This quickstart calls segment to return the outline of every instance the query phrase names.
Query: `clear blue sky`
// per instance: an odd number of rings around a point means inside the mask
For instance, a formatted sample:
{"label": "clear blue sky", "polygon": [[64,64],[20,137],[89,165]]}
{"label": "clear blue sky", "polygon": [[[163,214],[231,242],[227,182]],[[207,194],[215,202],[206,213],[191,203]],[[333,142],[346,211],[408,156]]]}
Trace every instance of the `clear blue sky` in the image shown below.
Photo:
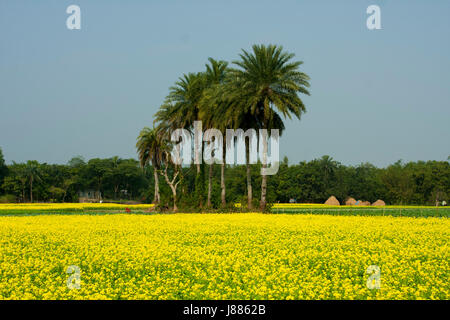
{"label": "clear blue sky", "polygon": [[[344,164],[356,164],[367,161],[379,166],[385,166],[398,160],[446,160],[450,150],[450,0],[418,1],[413,0],[371,1],[357,0],[335,1],[224,1],[88,1],[76,0],[35,1],[1,0],[0,6],[0,144],[7,162],[33,160],[51,163],[66,163],[73,155],[82,155],[87,159],[95,157],[136,157],[135,142],[140,129],[152,124],[152,117],[168,92],[168,88],[183,73],[202,70],[208,57],[230,61],[237,59],[241,48],[250,49],[252,44],[279,44],[305,62],[302,70],[311,76],[311,96],[303,98],[308,110],[301,121],[288,121],[286,133],[281,138],[280,153],[289,157],[291,164],[328,154]],[[366,7],[371,4],[380,5],[382,30],[369,31],[366,27]],[[65,9],[73,3],[81,7],[81,30],[67,30]]]}

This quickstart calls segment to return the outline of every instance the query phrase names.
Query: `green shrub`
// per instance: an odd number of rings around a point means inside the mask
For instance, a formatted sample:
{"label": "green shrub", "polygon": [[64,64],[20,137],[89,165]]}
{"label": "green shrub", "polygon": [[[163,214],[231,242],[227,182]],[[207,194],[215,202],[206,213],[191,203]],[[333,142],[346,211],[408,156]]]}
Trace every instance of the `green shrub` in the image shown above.
{"label": "green shrub", "polygon": [[16,202],[16,196],[9,194],[4,195],[0,196],[0,203],[12,203]]}

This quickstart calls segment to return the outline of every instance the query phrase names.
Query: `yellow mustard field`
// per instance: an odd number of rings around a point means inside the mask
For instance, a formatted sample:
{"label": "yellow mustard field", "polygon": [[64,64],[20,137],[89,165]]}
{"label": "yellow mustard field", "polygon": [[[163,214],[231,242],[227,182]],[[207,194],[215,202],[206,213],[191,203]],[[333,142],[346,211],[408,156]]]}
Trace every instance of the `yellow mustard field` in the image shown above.
{"label": "yellow mustard field", "polygon": [[[450,272],[448,247],[450,226],[447,218],[416,218],[377,216],[274,215],[246,214],[80,215],[0,216],[0,299],[446,299],[450,298],[449,276]],[[369,289],[367,269],[372,265],[379,267],[379,287]]]}
{"label": "yellow mustard field", "polygon": [[[334,208],[332,209],[339,208],[377,208],[400,209],[436,209],[436,206],[429,206],[407,205],[396,205],[376,206],[376,207],[369,205],[340,205],[338,206],[334,205],[330,205],[318,203],[273,203],[272,208],[281,209],[285,209],[308,208]],[[236,203],[234,207],[242,207],[242,203]],[[447,207],[442,207],[445,208]]]}

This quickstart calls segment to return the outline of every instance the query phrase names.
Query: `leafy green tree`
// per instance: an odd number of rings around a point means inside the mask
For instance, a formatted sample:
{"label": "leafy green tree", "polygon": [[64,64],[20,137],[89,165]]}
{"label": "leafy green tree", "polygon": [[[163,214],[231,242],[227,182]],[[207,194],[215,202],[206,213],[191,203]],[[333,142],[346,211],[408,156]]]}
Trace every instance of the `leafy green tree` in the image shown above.
{"label": "leafy green tree", "polygon": [[30,202],[33,203],[33,183],[41,181],[41,173],[40,166],[39,162],[34,160],[29,160],[31,161],[27,161],[25,168],[25,175],[27,178],[29,184],[30,196]]}
{"label": "leafy green tree", "polygon": [[406,168],[402,161],[397,161],[396,163],[387,167],[384,171],[381,177],[382,181],[384,185],[387,189],[389,198],[388,200],[390,203],[403,204],[407,204],[412,197],[414,192],[413,185],[413,181],[412,177],[410,173]]}
{"label": "leafy green tree", "polygon": [[21,202],[25,202],[25,190],[27,186],[27,178],[25,175],[25,164],[19,164],[13,161],[12,165],[9,166],[8,171],[8,176],[6,176],[3,182],[2,188],[4,189],[7,194],[12,194],[16,196]]}
{"label": "leafy green tree", "polygon": [[114,192],[114,199],[117,199],[117,197],[119,193],[122,182],[124,179],[124,175],[122,171],[119,167],[122,162],[122,159],[117,156],[113,156],[115,157],[110,158],[111,165],[110,169],[106,171],[105,175],[105,179],[106,183],[112,185]]}
{"label": "leafy green tree", "polygon": [[145,188],[145,180],[142,173],[143,173],[140,167],[139,162],[133,159],[124,159],[126,160],[121,160],[117,167],[112,170],[113,175],[117,179],[116,183],[118,183],[126,191],[126,195],[128,199],[132,199],[134,196],[139,194],[139,190],[143,187]]}
{"label": "leafy green tree", "polygon": [[86,178],[85,180],[86,174],[86,170],[87,164],[85,160],[82,156],[76,156],[68,161],[67,165],[69,174],[68,177],[64,177],[67,179],[71,178],[72,180],[70,184],[67,188],[66,196],[73,200],[77,199],[77,192],[81,191],[85,191],[88,187],[88,182]]}
{"label": "leafy green tree", "polygon": [[2,151],[1,147],[0,150],[0,195],[1,195],[3,191],[1,186],[2,186],[4,179],[7,175],[8,173],[8,169],[6,165]]}
{"label": "leafy green tree", "polygon": [[62,186],[61,188],[63,191],[62,203],[63,201],[64,203],[69,189],[76,184],[76,179],[71,177],[72,178],[67,178],[63,180]]}
{"label": "leafy green tree", "polygon": [[104,185],[104,181],[107,175],[113,167],[112,163],[109,159],[105,159],[95,158],[89,160],[87,164],[83,173],[85,181],[87,186],[93,188],[101,194],[105,193]]}
{"label": "leafy green tree", "polygon": [[439,161],[429,161],[428,164],[431,170],[431,179],[433,182],[433,190],[430,198],[430,202],[433,202],[437,204],[443,200],[449,199],[450,191],[450,164],[447,162]]}
{"label": "leafy green tree", "polygon": [[81,156],[76,156],[74,157],[68,161],[68,166],[72,168],[79,168],[86,165],[85,159]]}
{"label": "leafy green tree", "polygon": [[52,197],[52,200],[58,200],[63,198],[64,196],[65,191],[61,188],[53,186],[50,186],[48,190]]}

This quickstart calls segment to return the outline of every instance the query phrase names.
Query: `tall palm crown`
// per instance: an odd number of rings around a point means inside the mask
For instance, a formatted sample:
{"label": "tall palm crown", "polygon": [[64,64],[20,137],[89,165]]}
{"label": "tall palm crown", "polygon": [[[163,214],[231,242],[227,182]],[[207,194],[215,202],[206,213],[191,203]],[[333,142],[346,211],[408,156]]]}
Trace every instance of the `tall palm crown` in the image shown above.
{"label": "tall palm crown", "polygon": [[207,81],[210,86],[216,84],[218,84],[224,81],[226,77],[227,68],[228,66],[228,62],[220,60],[218,61],[210,57],[209,59],[208,57],[209,64],[205,64],[206,68],[205,76]]}
{"label": "tall palm crown", "polygon": [[200,108],[199,117],[202,119],[203,123],[206,128],[219,128],[217,129],[225,130],[227,123],[222,117],[223,113],[227,106],[226,101],[221,95],[222,90],[222,85],[226,79],[228,71],[228,63],[224,61],[218,61],[212,58],[208,58],[209,64],[206,64],[205,80],[207,86],[203,92],[203,95],[200,101]]}
{"label": "tall palm crown", "polygon": [[27,161],[25,169],[26,174],[29,178],[33,178],[38,179],[40,178],[41,168],[40,170],[40,165],[37,161],[33,160],[28,160],[30,161]]}
{"label": "tall palm crown", "polygon": [[205,86],[205,75],[202,73],[190,73],[184,75],[176,82],[175,86],[171,87],[169,94],[166,98],[165,102],[160,109],[155,115],[155,122],[162,126],[162,129],[171,130],[179,128],[191,129],[193,122],[199,118],[199,105]]}
{"label": "tall palm crown", "polygon": [[154,167],[158,168],[161,162],[162,153],[161,150],[163,148],[161,140],[155,128],[144,127],[141,131],[137,139],[136,148],[137,148],[138,156],[141,166],[144,167],[151,162]]}
{"label": "tall palm crown", "polygon": [[[231,113],[234,113],[234,117],[247,117],[252,114],[255,122],[265,128],[277,128],[282,122],[279,113],[285,118],[291,119],[293,115],[299,118],[306,110],[302,100],[299,98],[298,93],[309,95],[307,88],[309,87],[309,78],[305,73],[298,71],[302,61],[291,61],[294,55],[283,51],[283,47],[274,45],[254,45],[252,54],[242,49],[240,56],[241,60],[232,62],[240,68],[230,70],[232,81],[231,91],[230,96],[232,103]],[[237,108],[241,108],[241,112],[234,112]]]}

